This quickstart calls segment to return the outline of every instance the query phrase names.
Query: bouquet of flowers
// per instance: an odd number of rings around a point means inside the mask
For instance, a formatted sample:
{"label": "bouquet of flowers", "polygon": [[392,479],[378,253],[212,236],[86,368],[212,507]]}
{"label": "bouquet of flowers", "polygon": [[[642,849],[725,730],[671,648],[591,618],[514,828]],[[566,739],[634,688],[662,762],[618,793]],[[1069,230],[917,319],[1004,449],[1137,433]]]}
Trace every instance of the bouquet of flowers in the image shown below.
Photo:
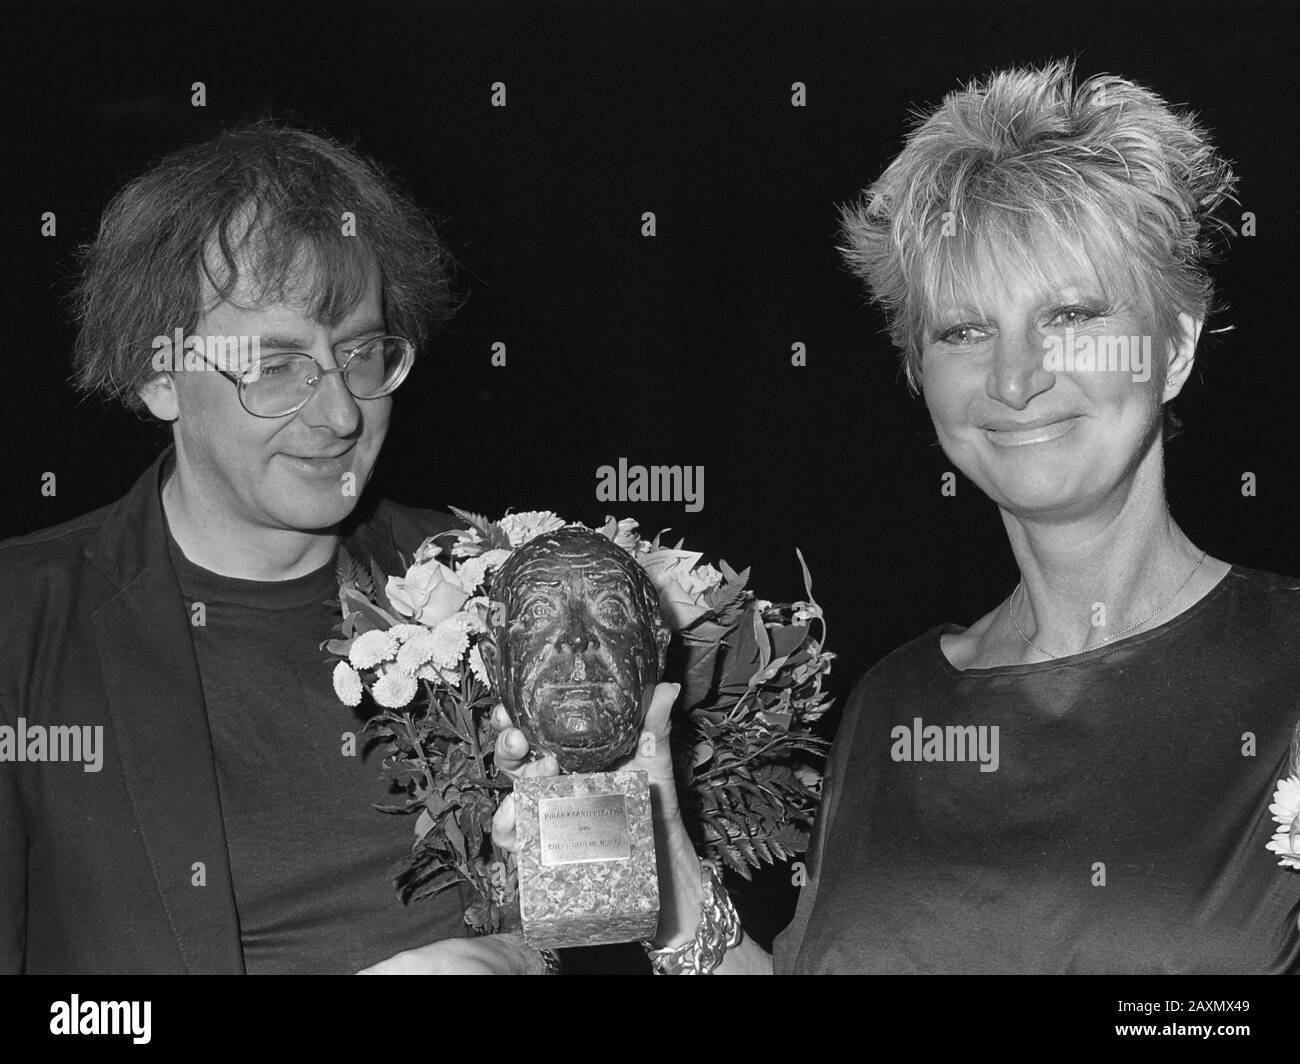
{"label": "bouquet of flowers", "polygon": [[[479,934],[503,930],[518,896],[513,858],[491,843],[491,819],[512,781],[495,767],[491,711],[496,704],[477,644],[489,617],[493,576],[513,551],[537,536],[570,524],[550,512],[509,513],[497,521],[454,509],[466,526],[426,539],[402,574],[389,574],[340,550],[338,568],[341,621],[323,648],[335,657],[333,686],[342,703],[355,708],[368,698],[376,709],[364,728],[384,748],[383,771],[400,799],[377,808],[386,813],[415,815],[413,848],[393,869],[394,886],[405,902],[464,883],[474,895],[465,920]],[[674,712],[673,743],[681,803],[700,856],[718,862],[747,879],[759,867],[790,860],[806,850],[820,794],[820,763],[828,744],[812,730],[832,702],[821,688],[834,656],[825,650],[826,625],[801,554],[806,600],[784,605],[760,599],[749,589],[749,572],[704,562],[700,553],[640,537],[635,520],[609,518],[598,530],[632,554],[659,590],[662,614],[674,632],[664,679],[683,686]]]}

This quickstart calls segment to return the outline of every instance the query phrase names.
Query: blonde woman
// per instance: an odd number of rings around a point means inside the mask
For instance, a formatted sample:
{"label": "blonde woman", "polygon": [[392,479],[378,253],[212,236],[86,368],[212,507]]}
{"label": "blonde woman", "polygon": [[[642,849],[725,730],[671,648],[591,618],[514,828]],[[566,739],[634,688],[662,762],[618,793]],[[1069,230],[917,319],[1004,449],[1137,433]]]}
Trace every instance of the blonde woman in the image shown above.
{"label": "blonde woman", "polygon": [[[1300,875],[1282,870],[1266,847],[1275,829],[1268,809],[1300,712],[1300,581],[1231,565],[1190,540],[1167,508],[1163,442],[1173,423],[1169,407],[1189,381],[1203,324],[1215,306],[1205,267],[1235,178],[1195,120],[1133,82],[1105,75],[1078,82],[1069,64],[1004,71],[950,95],[915,128],[899,157],[844,216],[844,256],[885,311],[909,381],[924,398],[946,456],[999,507],[1021,581],[972,625],[940,624],[881,660],[855,688],[835,740],[809,873],[795,917],[770,956],[735,932],[725,892],[697,864],[674,813],[669,773],[661,758],[636,763],[660,778],[665,908],[655,962],[664,971],[773,972],[1294,972],[1300,969]],[[661,728],[672,689],[660,693],[652,721]],[[519,733],[504,732],[503,754],[521,753]]]}

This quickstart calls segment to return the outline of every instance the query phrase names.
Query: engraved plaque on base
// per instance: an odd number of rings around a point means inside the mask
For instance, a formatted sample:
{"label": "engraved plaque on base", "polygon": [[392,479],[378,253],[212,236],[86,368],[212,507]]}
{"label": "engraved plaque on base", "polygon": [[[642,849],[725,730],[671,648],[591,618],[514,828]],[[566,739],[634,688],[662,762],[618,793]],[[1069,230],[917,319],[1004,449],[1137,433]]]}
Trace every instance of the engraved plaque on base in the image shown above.
{"label": "engraved plaque on base", "polygon": [[559,948],[605,944],[653,938],[657,930],[659,903],[653,827],[648,778],[640,771],[625,773],[588,773],[516,780],[514,785],[518,847],[519,901],[525,939],[534,948]]}

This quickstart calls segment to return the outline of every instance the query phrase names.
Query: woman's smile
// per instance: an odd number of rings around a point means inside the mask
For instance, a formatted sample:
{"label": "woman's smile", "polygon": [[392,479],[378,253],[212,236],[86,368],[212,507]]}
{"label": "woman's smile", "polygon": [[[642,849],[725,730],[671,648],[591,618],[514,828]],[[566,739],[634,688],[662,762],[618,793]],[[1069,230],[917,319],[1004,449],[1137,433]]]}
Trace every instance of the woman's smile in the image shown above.
{"label": "woman's smile", "polygon": [[999,447],[1019,447],[1053,441],[1071,432],[1082,418],[1078,415],[1060,418],[1040,419],[1019,423],[1011,421],[999,421],[986,424],[982,430],[991,443]]}

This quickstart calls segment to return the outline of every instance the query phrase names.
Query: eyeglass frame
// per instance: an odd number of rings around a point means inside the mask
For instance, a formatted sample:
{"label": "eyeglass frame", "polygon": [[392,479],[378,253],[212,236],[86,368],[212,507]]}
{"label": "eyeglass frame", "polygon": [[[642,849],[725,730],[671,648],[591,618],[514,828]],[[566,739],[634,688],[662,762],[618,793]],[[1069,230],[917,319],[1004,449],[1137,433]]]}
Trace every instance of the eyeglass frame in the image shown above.
{"label": "eyeglass frame", "polygon": [[[310,390],[303,400],[291,409],[279,414],[260,414],[250,410],[244,396],[245,379],[255,369],[259,367],[263,360],[260,356],[238,376],[208,360],[206,351],[198,352],[204,363],[235,385],[241,406],[252,416],[264,419],[287,417],[300,411],[315,397],[317,386],[324,377],[333,373],[340,373],[345,388],[353,399],[364,401],[383,397],[392,394],[405,380],[414,364],[415,344],[409,338],[394,334],[383,334],[365,339],[345,353],[343,364],[332,368],[322,367],[312,354],[302,351],[284,351],[274,358],[286,355],[301,355],[315,363],[321,372],[309,382]],[[361,349],[377,341],[389,339],[401,340],[405,345],[404,368],[393,384],[377,395],[364,397],[358,396],[353,392],[348,383],[346,372],[352,360]]]}

